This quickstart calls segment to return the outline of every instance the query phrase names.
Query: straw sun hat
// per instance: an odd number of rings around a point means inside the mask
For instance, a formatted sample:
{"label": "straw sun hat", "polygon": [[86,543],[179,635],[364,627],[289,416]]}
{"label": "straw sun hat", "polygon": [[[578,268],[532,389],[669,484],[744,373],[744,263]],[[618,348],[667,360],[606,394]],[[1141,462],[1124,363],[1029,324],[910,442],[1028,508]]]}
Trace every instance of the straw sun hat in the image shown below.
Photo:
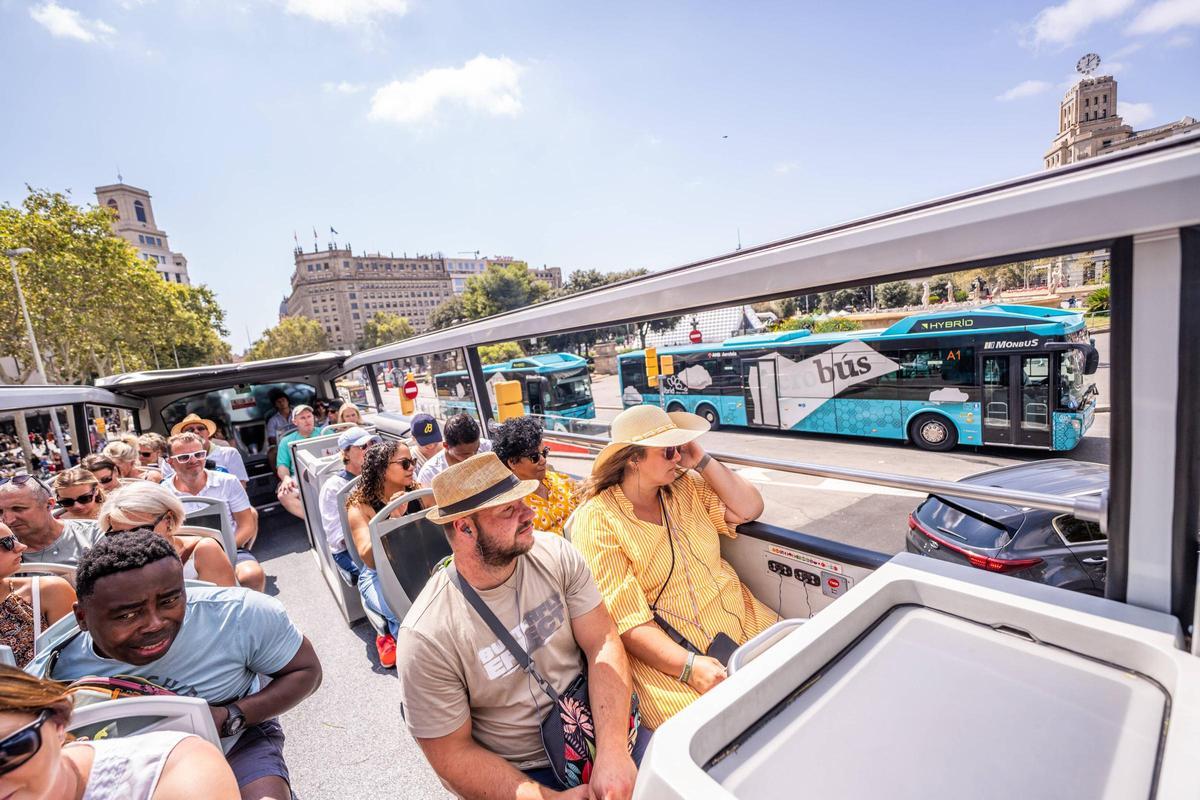
{"label": "straw sun hat", "polygon": [[692,441],[711,428],[709,423],[698,415],[683,411],[667,412],[654,405],[637,405],[623,411],[615,417],[611,425],[611,442],[598,454],[592,470],[598,469],[605,461],[630,444],[648,447],[665,447],[682,445]]}
{"label": "straw sun hat", "polygon": [[426,519],[439,524],[445,524],[483,509],[502,505],[532,494],[538,487],[538,480],[520,480],[491,452],[483,452],[471,457],[457,464],[450,466],[433,478],[432,485],[436,506],[429,511]]}
{"label": "straw sun hat", "polygon": [[194,424],[203,424],[208,430],[210,437],[216,434],[216,426],[214,422],[201,417],[194,413],[190,413],[182,420],[172,427],[171,431],[172,435],[177,435],[182,432],[185,428]]}

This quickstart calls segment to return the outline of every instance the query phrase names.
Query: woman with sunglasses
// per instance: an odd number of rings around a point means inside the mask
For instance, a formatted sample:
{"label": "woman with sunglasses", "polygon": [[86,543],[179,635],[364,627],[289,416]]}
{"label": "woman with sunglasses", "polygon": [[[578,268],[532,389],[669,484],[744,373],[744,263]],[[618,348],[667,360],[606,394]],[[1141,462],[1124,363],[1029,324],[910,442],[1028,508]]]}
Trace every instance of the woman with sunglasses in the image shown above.
{"label": "woman with sunglasses", "polygon": [[535,417],[523,416],[505,422],[493,431],[492,440],[493,451],[520,480],[538,480],[538,489],[532,494],[527,496],[524,501],[534,512],[534,528],[538,530],[563,535],[563,527],[578,503],[575,497],[576,483],[567,476],[549,469],[548,457],[551,450],[543,445],[542,426]]}
{"label": "woman with sunglasses", "polygon": [[56,475],[52,485],[58,505],[64,509],[60,519],[81,519],[96,520],[105,497],[96,475],[81,467],[74,467]]}
{"label": "woman with sunglasses", "polygon": [[235,779],[220,749],[199,737],[182,732],[166,731],[92,741],[70,742],[67,731],[72,711],[72,699],[63,684],[34,677],[11,667],[0,667],[0,798],[19,800],[189,800],[200,795],[209,800],[237,800],[241,797]]}
{"label": "woman with sunglasses", "polygon": [[18,666],[24,666],[35,654],[36,640],[42,631],[72,611],[77,596],[70,584],[62,578],[50,576],[12,577],[22,568],[21,556],[28,549],[5,524],[0,523],[0,613],[0,643],[11,648]]}
{"label": "woman with sunglasses", "polygon": [[[358,587],[365,606],[386,619],[389,629],[389,635],[378,637],[376,642],[381,664],[390,668],[395,665],[395,637],[399,628],[399,621],[388,606],[379,588],[369,529],[369,521],[392,500],[408,492],[420,488],[415,479],[415,462],[407,445],[399,441],[392,440],[374,446],[365,453],[360,480],[347,499],[346,505],[352,543],[364,564],[359,574]],[[433,505],[431,496],[420,500],[415,500],[393,511],[390,516],[398,518]]]}
{"label": "woman with sunglasses", "polygon": [[167,487],[146,481],[137,481],[118,488],[112,492],[100,510],[97,521],[100,529],[105,535],[114,535],[133,530],[146,529],[168,540],[174,547],[183,565],[184,578],[205,581],[220,586],[234,587],[238,586],[233,566],[221,543],[215,538],[177,533],[186,515],[182,502]]}
{"label": "woman with sunglasses", "polygon": [[115,441],[107,444],[102,452],[114,463],[118,480],[123,481],[142,479],[157,483],[162,481],[164,475],[156,469],[142,467],[138,459],[138,453],[136,445],[123,441]]}
{"label": "woman with sunglasses", "polygon": [[83,458],[81,464],[82,468],[93,474],[96,478],[100,488],[106,492],[112,491],[120,485],[119,476],[115,462],[107,456],[97,453],[93,453]]}
{"label": "woman with sunglasses", "polygon": [[696,439],[710,427],[701,417],[687,412],[666,412],[656,406],[640,405],[625,410],[611,422],[611,442],[598,454],[590,477],[580,489],[584,500],[572,523],[572,541],[587,560],[624,643],[645,724],[654,729],[725,678],[725,665],[733,650],[778,620],[777,614],[755,598],[720,554],[720,536],[736,537],[736,525],[758,518],[764,507],[758,489],[707,454]]}
{"label": "woman with sunglasses", "polygon": [[[358,409],[354,404],[347,401],[342,403],[336,414],[334,421],[329,424],[324,426],[321,430],[321,434],[331,433],[333,426],[343,424],[362,425],[362,420],[361,415]],[[318,416],[318,425],[323,421]]]}

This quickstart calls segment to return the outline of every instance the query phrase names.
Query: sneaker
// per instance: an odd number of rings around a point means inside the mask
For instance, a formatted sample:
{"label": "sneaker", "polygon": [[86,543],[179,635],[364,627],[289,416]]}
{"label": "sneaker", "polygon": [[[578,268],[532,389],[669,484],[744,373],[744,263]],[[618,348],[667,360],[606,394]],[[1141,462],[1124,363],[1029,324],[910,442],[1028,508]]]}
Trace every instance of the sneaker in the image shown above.
{"label": "sneaker", "polygon": [[391,635],[377,635],[376,640],[377,651],[380,663],[382,666],[389,669],[395,667],[396,661],[396,643],[394,639]]}

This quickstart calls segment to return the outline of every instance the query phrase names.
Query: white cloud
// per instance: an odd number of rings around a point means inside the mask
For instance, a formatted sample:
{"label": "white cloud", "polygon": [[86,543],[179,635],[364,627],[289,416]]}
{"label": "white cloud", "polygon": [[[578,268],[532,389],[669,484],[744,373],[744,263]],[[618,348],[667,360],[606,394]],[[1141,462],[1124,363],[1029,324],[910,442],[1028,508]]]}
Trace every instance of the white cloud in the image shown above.
{"label": "white cloud", "polygon": [[460,105],[472,111],[498,116],[516,116],[521,110],[519,78],[523,68],[507,57],[494,58],[481,54],[457,68],[434,68],[406,81],[394,81],[378,89],[373,96],[368,117],[373,120],[407,124],[418,123],[433,119],[442,105]]}
{"label": "white cloud", "polygon": [[1154,116],[1154,111],[1151,103],[1136,103],[1132,102],[1118,101],[1118,113],[1123,119],[1125,123],[1136,128],[1145,124],[1152,120]]}
{"label": "white cloud", "polygon": [[354,94],[361,92],[366,88],[363,84],[357,84],[345,81],[337,82],[327,81],[322,84],[322,90],[327,93]]}
{"label": "white cloud", "polygon": [[1145,43],[1140,41],[1134,41],[1120,48],[1111,54],[1111,58],[1116,59],[1124,58],[1142,49]]}
{"label": "white cloud", "polygon": [[1032,45],[1068,45],[1095,23],[1115,18],[1134,5],[1134,0],[1067,0],[1060,5],[1046,7],[1038,13],[1031,24],[1032,30]]}
{"label": "white cloud", "polygon": [[1200,25],[1200,0],[1159,0],[1140,11],[1128,31],[1132,34],[1155,34],[1164,33],[1179,27]]}
{"label": "white cloud", "polygon": [[30,8],[29,12],[31,17],[57,38],[67,38],[85,42],[93,42],[109,38],[117,32],[113,27],[98,19],[92,20],[83,17],[78,11],[61,6],[52,0]]}
{"label": "white cloud", "polygon": [[777,175],[785,175],[798,170],[802,165],[796,161],[784,161],[776,163],[771,170]]}
{"label": "white cloud", "polygon": [[1051,88],[1051,84],[1045,81],[1039,80],[1025,80],[995,98],[1000,101],[1009,101],[1034,96],[1043,93]]}
{"label": "white cloud", "polygon": [[370,24],[382,17],[391,16],[403,16],[408,10],[409,5],[408,0],[286,0],[285,7],[288,13],[307,17],[316,21],[339,26]]}
{"label": "white cloud", "polygon": [[1168,47],[1175,48],[1180,48],[1189,46],[1194,42],[1191,36],[1184,34],[1177,34],[1169,39],[1166,43]]}

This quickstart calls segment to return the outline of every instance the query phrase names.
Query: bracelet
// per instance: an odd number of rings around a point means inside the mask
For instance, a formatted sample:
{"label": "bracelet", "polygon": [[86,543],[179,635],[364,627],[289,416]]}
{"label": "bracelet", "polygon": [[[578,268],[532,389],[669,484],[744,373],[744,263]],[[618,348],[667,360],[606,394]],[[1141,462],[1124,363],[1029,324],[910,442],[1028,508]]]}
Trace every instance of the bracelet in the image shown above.
{"label": "bracelet", "polygon": [[679,679],[680,683],[688,683],[692,673],[696,653],[690,651],[685,665]]}
{"label": "bracelet", "polygon": [[707,453],[696,463],[693,469],[698,473],[702,473],[712,459],[711,454]]}

